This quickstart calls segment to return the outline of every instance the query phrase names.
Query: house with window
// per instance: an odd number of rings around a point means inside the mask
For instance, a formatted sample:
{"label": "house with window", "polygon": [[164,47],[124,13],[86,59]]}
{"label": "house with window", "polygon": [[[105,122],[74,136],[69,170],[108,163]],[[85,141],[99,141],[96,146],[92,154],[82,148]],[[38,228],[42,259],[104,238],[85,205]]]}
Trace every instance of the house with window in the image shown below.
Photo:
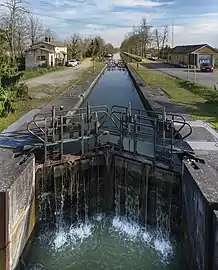
{"label": "house with window", "polygon": [[207,44],[197,44],[195,45],[187,45],[177,46],[171,49],[169,53],[168,54],[168,63],[173,64],[174,64],[178,61],[185,62],[183,63],[188,64],[191,66],[196,66],[198,69],[203,63],[207,63],[213,66],[217,64],[218,56],[218,50]]}
{"label": "house with window", "polygon": [[50,38],[46,38],[45,41],[38,42],[29,47],[25,52],[25,70],[32,69],[39,67],[53,67],[59,65],[65,65],[65,64],[67,60],[67,47],[60,43],[50,42]]}

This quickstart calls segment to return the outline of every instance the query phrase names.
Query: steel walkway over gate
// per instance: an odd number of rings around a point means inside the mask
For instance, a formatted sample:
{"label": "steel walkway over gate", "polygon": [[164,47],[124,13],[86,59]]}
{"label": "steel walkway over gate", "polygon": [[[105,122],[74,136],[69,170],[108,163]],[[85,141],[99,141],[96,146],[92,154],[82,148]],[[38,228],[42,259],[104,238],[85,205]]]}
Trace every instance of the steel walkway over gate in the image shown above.
{"label": "steel walkway over gate", "polygon": [[[185,142],[184,139],[188,137],[192,132],[192,128],[181,115],[163,112],[150,112],[133,108],[131,106],[125,107],[114,105],[109,112],[108,106],[91,106],[87,103],[87,107],[66,112],[61,108],[57,111],[54,106],[51,111],[44,114],[36,114],[32,121],[28,125],[28,130],[32,137],[38,141],[37,147],[44,148],[45,161],[57,158],[61,158],[66,154],[84,154],[97,148],[108,145],[114,147],[120,151],[127,151],[134,155],[139,155],[149,157],[155,164],[158,159],[168,163],[172,166],[175,162],[176,154],[191,150]],[[186,134],[181,137],[180,132],[185,128]]]}

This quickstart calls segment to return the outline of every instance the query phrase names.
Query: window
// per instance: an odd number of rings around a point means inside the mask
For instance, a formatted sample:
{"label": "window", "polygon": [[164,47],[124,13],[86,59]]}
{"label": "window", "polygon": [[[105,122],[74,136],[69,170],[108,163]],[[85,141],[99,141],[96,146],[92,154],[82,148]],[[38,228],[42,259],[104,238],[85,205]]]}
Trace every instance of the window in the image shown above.
{"label": "window", "polygon": [[37,59],[39,61],[45,61],[46,59],[46,57],[44,56],[38,56]]}

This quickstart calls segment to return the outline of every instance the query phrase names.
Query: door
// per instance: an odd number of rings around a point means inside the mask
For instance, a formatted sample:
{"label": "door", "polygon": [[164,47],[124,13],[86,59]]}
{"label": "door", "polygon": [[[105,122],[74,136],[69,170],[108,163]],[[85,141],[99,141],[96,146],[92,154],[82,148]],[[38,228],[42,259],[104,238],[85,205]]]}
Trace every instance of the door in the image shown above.
{"label": "door", "polygon": [[54,58],[52,54],[51,56],[51,67],[55,66],[54,65]]}

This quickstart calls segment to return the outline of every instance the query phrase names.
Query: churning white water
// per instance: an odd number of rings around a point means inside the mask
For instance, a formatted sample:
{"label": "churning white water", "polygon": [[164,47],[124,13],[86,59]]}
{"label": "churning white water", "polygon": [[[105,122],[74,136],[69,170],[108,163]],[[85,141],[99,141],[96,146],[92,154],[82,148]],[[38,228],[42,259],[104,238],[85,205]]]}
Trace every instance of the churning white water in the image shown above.
{"label": "churning white water", "polygon": [[106,217],[102,214],[98,214],[89,220],[91,221],[78,223],[70,226],[66,224],[62,224],[59,228],[49,229],[41,229],[38,237],[36,237],[31,250],[30,259],[26,264],[28,270],[38,270],[45,269],[49,270],[82,269],[147,269],[153,269],[157,270],[162,269],[173,269],[178,270],[182,269],[179,254],[174,242],[165,234],[150,230],[146,230],[134,222],[130,222],[126,219],[122,217],[114,217],[110,218]]}

